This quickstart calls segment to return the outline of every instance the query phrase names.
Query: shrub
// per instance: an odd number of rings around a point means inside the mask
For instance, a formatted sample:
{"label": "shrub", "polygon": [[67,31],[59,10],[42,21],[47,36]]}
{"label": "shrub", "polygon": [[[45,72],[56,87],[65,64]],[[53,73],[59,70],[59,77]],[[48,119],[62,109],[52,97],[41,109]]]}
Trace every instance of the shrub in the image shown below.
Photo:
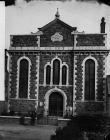
{"label": "shrub", "polygon": [[[52,134],[51,140],[79,140],[80,138],[82,139],[86,139],[84,138],[85,134],[103,133],[104,131],[104,127],[103,123],[104,124],[106,119],[105,118],[104,116],[98,115],[81,115],[79,116],[80,115],[72,117],[72,119],[68,122],[67,126],[66,126],[62,128],[57,128],[55,133],[57,134],[53,135]],[[94,134],[93,140],[95,140],[95,136]],[[89,135],[87,135],[91,137],[93,136]]]}

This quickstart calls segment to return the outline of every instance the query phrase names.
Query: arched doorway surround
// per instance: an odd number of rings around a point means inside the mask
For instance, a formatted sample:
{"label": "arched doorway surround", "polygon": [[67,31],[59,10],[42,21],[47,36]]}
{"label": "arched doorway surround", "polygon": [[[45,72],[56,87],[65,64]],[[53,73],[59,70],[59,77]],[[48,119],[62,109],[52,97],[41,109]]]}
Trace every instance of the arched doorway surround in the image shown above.
{"label": "arched doorway surround", "polygon": [[[63,105],[63,111],[62,115],[64,116],[66,109],[67,101],[67,97],[64,91],[62,91],[62,90],[55,87],[56,88],[51,89],[48,91],[47,92],[45,95],[45,100],[44,104],[45,114],[46,115],[50,113],[49,108],[49,100],[51,103],[52,99],[60,97],[60,101],[61,101]],[[59,104],[59,100],[56,99],[58,104]],[[62,107],[60,106],[59,112]],[[54,115],[59,115],[57,114],[58,112]],[[57,93],[58,95],[59,96],[56,95]],[[62,101],[63,98],[63,103]],[[54,102],[53,105],[55,104]],[[51,113],[50,115],[52,115]],[[61,103],[60,104],[61,106]]]}

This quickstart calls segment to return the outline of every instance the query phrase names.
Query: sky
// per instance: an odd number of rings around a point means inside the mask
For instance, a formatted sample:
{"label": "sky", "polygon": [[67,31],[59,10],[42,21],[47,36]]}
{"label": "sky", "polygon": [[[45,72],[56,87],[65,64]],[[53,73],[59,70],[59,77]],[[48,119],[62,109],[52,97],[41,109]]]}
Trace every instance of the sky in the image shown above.
{"label": "sky", "polygon": [[[60,19],[70,25],[78,28],[78,31],[84,31],[87,33],[99,33],[100,31],[100,22],[102,17],[105,17],[106,25],[106,32],[108,35],[107,41],[108,49],[110,49],[110,6],[103,3],[99,4],[100,3],[96,2],[100,0],[71,0],[53,1],[35,0],[16,0],[15,2],[11,4],[7,4],[5,8],[5,46],[2,50],[2,52],[4,48],[8,49],[9,48],[10,40],[10,34],[29,34],[32,32],[37,32],[37,28],[44,26],[46,24],[51,21],[55,18],[55,14],[58,7],[60,15]],[[110,69],[109,65],[110,61],[110,57],[108,57],[107,68],[107,74],[110,74]],[[3,63],[3,62],[4,61],[0,62]]]}

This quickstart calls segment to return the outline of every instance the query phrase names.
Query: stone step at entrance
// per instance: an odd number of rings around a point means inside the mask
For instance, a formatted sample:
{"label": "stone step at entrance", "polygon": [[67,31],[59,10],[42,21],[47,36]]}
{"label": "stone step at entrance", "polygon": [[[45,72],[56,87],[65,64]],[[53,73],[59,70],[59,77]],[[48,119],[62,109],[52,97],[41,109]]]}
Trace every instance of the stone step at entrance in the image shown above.
{"label": "stone step at entrance", "polygon": [[58,125],[58,117],[56,116],[49,116],[47,117],[43,117],[37,120],[38,125],[39,124],[46,125]]}

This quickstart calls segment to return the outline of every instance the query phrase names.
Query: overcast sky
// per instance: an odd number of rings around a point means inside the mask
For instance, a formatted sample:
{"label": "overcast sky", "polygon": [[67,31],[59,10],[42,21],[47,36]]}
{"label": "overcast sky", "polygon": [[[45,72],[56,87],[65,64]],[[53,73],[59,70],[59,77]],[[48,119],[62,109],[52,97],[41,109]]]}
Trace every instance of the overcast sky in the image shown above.
{"label": "overcast sky", "polygon": [[[10,40],[10,34],[29,34],[32,32],[36,32],[37,30],[37,28],[41,27],[54,19],[57,8],[59,8],[60,18],[62,20],[68,24],[74,27],[78,27],[78,31],[84,31],[87,33],[99,33],[100,31],[100,21],[102,17],[105,17],[106,23],[106,32],[108,35],[108,49],[110,49],[110,7],[106,5],[97,3],[96,0],[89,0],[92,2],[88,2],[88,0],[85,0],[85,2],[81,2],[81,0],[69,0],[64,2],[58,1],[42,1],[34,0],[27,3],[25,0],[17,0],[15,4],[16,5],[7,6],[5,9],[5,31],[6,35],[5,42],[6,43],[5,48],[9,48]],[[110,68],[108,67],[107,68],[107,74],[110,74]],[[110,60],[110,58],[108,58],[108,62],[107,67],[108,65],[109,66]]]}

